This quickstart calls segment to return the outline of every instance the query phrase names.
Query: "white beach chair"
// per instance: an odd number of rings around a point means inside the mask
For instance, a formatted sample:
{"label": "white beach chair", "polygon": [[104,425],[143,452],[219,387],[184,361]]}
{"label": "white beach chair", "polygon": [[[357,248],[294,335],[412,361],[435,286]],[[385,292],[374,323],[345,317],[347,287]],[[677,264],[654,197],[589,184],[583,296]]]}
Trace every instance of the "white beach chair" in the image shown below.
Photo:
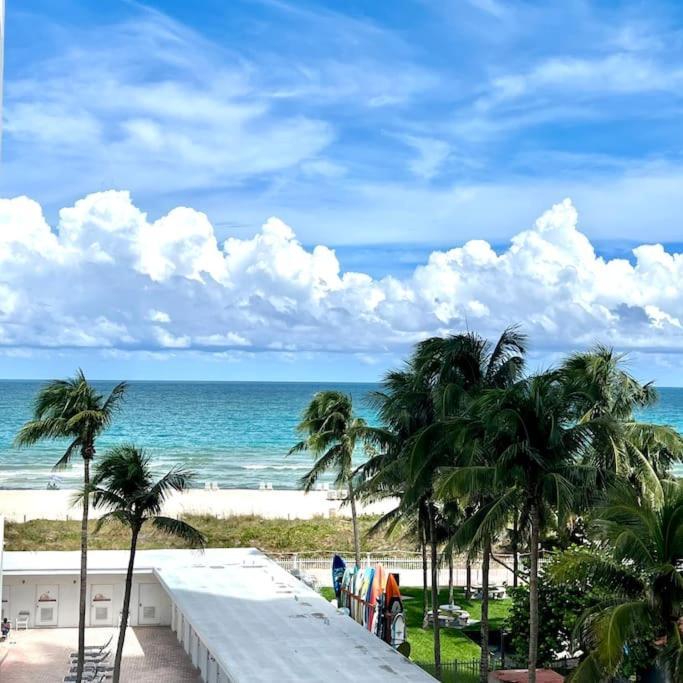
{"label": "white beach chair", "polygon": [[210,482],[206,481],[208,482],[205,482],[204,487],[205,490],[210,490],[211,486]]}
{"label": "white beach chair", "polygon": [[30,613],[27,611],[20,611],[17,616],[16,621],[16,631],[20,630],[20,628],[24,628],[24,630],[28,630],[29,626],[30,617]]}
{"label": "white beach chair", "polygon": [[272,483],[268,482],[266,485],[266,489],[268,490],[272,490],[273,488],[273,487]]}

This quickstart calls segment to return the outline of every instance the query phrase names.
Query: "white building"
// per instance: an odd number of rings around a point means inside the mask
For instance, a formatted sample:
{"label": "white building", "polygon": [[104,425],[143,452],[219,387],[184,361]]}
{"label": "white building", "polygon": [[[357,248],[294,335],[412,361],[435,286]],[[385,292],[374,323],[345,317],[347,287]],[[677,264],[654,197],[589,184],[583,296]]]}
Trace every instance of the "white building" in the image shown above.
{"label": "white building", "polygon": [[[145,550],[137,552],[129,625],[169,625],[205,681],[212,683],[256,683],[260,681],[433,681],[430,676],[330,604],[256,549],[208,549],[204,553],[188,550]],[[14,621],[19,612],[29,612],[31,628],[77,626],[80,552],[5,552],[0,558],[0,572],[4,614]],[[120,614],[128,556],[127,551],[90,551],[88,557],[88,603],[87,622],[89,626],[114,626]]]}

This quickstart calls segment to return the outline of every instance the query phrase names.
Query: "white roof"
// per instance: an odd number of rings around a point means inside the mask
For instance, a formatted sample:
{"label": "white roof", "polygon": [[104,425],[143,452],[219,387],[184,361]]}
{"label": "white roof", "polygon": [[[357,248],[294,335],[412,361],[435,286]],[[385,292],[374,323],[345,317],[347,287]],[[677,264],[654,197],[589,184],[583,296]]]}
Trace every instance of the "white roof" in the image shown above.
{"label": "white roof", "polygon": [[[330,603],[256,549],[209,549],[203,553],[186,550],[142,550],[136,554],[136,571],[152,571],[231,680],[252,683],[279,681],[408,681],[427,683],[434,680],[418,667],[344,614],[340,614]],[[67,572],[78,573],[79,552],[53,552],[27,553],[7,552],[4,559],[6,573]],[[88,571],[116,573],[126,570],[127,551],[90,551]]]}
{"label": "white roof", "polygon": [[[6,551],[3,556],[3,569],[6,574],[39,574],[43,573],[66,574],[80,574],[80,551],[41,551],[37,552],[17,551]],[[208,549],[204,552],[179,549],[164,549],[160,550],[137,550],[135,561],[135,572],[153,572],[154,568],[168,564],[177,564],[184,566],[195,564],[205,564],[213,558],[222,559],[230,549]],[[128,550],[89,550],[88,555],[88,573],[126,573],[129,555]]]}

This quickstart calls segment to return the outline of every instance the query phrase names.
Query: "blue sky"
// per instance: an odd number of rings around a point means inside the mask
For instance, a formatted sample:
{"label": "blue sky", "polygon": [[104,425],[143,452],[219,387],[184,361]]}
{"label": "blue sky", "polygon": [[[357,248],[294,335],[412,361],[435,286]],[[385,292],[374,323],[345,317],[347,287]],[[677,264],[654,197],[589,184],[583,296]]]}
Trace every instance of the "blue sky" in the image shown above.
{"label": "blue sky", "polygon": [[[39,204],[61,250],[59,277],[78,288],[91,273],[68,251],[78,246],[81,260],[110,258],[121,266],[98,309],[85,295],[66,303],[44,297],[26,271],[7,281],[8,299],[36,305],[30,316],[18,302],[4,310],[0,375],[45,377],[83,363],[94,376],[314,379],[374,379],[420,336],[476,326],[488,335],[519,319],[533,336],[538,364],[550,363],[563,349],[604,339],[631,352],[638,372],[680,382],[678,290],[682,172],[683,6],[675,2],[504,2],[497,0],[404,0],[395,3],[267,0],[128,2],[7,0],[4,133],[0,197],[26,195]],[[264,258],[258,239],[253,263],[268,271],[267,285],[225,270],[208,246],[192,266],[177,261],[201,240],[236,239],[234,250],[247,249],[271,215],[290,226],[303,251],[297,253],[302,270],[278,272],[280,257]],[[451,259],[436,292],[430,258],[474,239],[487,241],[501,258],[497,274],[525,265],[529,289],[497,307],[485,294],[504,280],[489,279],[490,261]],[[537,217],[568,196],[580,215],[572,228],[591,242],[591,257],[555,213],[558,237],[524,259],[506,258],[511,240],[531,229]],[[131,213],[124,200],[105,199],[64,229],[60,211],[89,195],[110,190],[125,191],[153,228],[138,228],[124,252],[108,246],[112,234],[122,235]],[[178,206],[206,213],[212,232],[192,230],[163,219]],[[559,270],[543,282],[553,297],[534,299],[532,283],[548,273],[532,261],[550,259]],[[348,278],[321,294],[315,282],[323,268],[326,283],[352,270],[371,281]],[[169,247],[150,246],[148,233],[163,229],[181,236]],[[137,318],[118,304],[123,294],[148,301]],[[212,303],[227,312],[202,325],[188,315],[192,307],[209,317]],[[664,244],[664,255],[643,254],[640,263],[632,248],[654,242]],[[313,285],[279,301],[278,293],[293,280]],[[605,278],[622,277],[626,301],[606,289]],[[16,204],[6,206],[4,224],[26,220]],[[211,280],[198,296],[182,278],[195,282],[209,272]],[[337,266],[313,253],[316,244],[335,251]],[[579,273],[571,293],[558,285],[568,270]],[[38,228],[32,240],[45,242],[40,259],[56,249]],[[64,327],[97,327],[97,334],[62,334]],[[559,250],[572,255],[567,263],[549,255]],[[664,270],[674,291],[661,293]],[[616,260],[625,258],[633,270],[626,273]],[[223,284],[220,296],[213,292],[213,280]],[[483,289],[471,292],[465,276]],[[122,280],[136,284],[116,290]],[[560,329],[570,315],[571,330]]]}

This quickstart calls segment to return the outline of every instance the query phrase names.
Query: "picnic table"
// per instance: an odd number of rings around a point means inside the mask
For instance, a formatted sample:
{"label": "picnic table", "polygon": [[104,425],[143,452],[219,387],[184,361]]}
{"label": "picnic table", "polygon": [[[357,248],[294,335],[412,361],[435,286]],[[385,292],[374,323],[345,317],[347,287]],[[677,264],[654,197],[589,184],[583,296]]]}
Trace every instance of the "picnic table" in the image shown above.
{"label": "picnic table", "polygon": [[[506,591],[505,587],[497,586],[490,586],[488,590],[489,598],[494,600],[505,599],[506,595]],[[475,599],[481,599],[483,596],[483,588],[480,586],[473,587],[475,594]]]}

